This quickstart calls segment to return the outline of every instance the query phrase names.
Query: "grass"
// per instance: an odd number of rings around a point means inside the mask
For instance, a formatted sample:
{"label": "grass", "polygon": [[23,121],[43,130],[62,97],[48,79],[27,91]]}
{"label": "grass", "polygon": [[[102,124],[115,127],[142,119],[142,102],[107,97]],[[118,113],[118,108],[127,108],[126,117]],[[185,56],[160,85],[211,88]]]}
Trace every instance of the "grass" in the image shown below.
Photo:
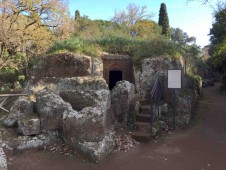
{"label": "grass", "polygon": [[134,62],[135,67],[138,68],[141,66],[141,63],[144,58],[149,58],[159,56],[177,56],[178,52],[177,47],[173,44],[169,42],[169,40],[162,38],[151,39],[147,39],[135,37],[128,35],[117,33],[108,32],[101,36],[92,37],[94,38],[85,39],[81,37],[74,37],[70,39],[66,40],[60,41],[55,42],[53,46],[48,50],[47,54],[50,54],[66,52],[78,53],[88,55],[92,57],[100,57],[102,52],[107,52],[115,54],[121,54],[130,55]]}
{"label": "grass", "polygon": [[48,54],[62,53],[69,52],[83,54],[88,55],[94,57],[99,57],[101,53],[101,50],[99,46],[95,44],[93,44],[87,41],[75,37],[67,40],[60,41],[56,41],[53,46],[50,47],[47,53]]}

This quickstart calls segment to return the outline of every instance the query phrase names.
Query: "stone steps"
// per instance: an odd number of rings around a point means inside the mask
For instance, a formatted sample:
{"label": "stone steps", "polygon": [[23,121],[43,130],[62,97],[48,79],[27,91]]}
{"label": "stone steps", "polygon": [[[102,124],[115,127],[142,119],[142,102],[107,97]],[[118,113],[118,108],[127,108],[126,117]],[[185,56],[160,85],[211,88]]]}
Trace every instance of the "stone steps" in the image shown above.
{"label": "stone steps", "polygon": [[139,113],[141,114],[136,115],[136,121],[145,122],[150,122],[150,115],[146,114],[143,114]]}
{"label": "stone steps", "polygon": [[139,100],[140,103],[139,114],[136,115],[136,121],[134,125],[134,130],[131,135],[134,139],[140,142],[147,142],[151,140],[150,121],[150,115],[151,107],[148,101],[144,100]]}
{"label": "stone steps", "polygon": [[145,104],[146,105],[141,105],[140,108],[140,114],[150,115],[151,109],[150,103],[149,105]]}
{"label": "stone steps", "polygon": [[134,133],[133,131],[131,135],[136,141],[141,142],[149,142],[151,140],[150,133],[147,133],[139,131],[134,131]]}
{"label": "stone steps", "polygon": [[144,99],[139,99],[141,100],[138,100],[141,106],[142,105],[149,105],[150,103],[150,102]]}

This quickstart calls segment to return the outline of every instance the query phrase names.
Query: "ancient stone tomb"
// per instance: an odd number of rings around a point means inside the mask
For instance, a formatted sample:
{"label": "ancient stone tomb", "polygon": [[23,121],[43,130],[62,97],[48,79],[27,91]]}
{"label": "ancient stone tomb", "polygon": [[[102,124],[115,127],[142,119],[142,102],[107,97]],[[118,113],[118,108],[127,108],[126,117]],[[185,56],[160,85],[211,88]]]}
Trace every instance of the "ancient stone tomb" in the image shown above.
{"label": "ancient stone tomb", "polygon": [[[24,143],[16,145],[16,148],[27,148],[38,147],[49,144],[53,139],[60,138],[73,149],[79,149],[90,157],[93,161],[98,162],[114,150],[114,123],[119,123],[125,128],[129,123],[133,124],[135,120],[129,120],[129,117],[134,117],[139,111],[139,100],[148,99],[150,91],[157,75],[165,76],[168,68],[182,68],[181,63],[173,61],[166,57],[160,57],[149,59],[144,59],[141,71],[135,71],[130,57],[125,55],[116,55],[104,53],[101,60],[86,56],[74,54],[58,54],[54,56],[46,56],[41,62],[30,74],[31,78],[23,92],[31,94],[28,98],[22,97],[15,101],[8,116],[4,121],[5,126],[10,127],[14,127],[17,132],[24,137]],[[189,122],[192,107],[193,93],[181,91],[176,94],[177,100],[178,122],[187,123]],[[165,99],[164,109],[170,107],[170,98],[171,94],[167,91],[165,85],[163,84]],[[184,86],[189,89],[188,85]],[[164,78],[166,83],[166,76]],[[22,138],[21,135],[18,140]]]}

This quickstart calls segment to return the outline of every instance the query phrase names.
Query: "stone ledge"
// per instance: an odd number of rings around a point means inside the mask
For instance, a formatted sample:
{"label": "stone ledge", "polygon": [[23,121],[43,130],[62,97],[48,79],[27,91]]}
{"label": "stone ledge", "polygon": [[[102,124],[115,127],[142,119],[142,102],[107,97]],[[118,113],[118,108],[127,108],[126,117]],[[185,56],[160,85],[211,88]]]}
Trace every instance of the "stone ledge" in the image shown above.
{"label": "stone ledge", "polygon": [[130,59],[130,56],[126,55],[112,54],[107,53],[103,53],[101,58],[104,60],[107,60],[105,59],[110,60],[126,60]]}

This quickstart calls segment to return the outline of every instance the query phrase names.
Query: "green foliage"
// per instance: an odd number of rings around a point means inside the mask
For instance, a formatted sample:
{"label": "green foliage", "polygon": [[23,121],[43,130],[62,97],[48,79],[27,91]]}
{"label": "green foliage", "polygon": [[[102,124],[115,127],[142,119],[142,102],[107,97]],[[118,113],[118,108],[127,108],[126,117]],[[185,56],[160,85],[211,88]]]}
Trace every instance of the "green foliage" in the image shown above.
{"label": "green foliage", "polygon": [[220,91],[226,91],[226,23],[225,25],[226,17],[226,6],[223,6],[223,8],[220,8],[215,14],[215,22],[214,22],[210,31],[211,39],[210,53],[212,57],[208,60],[213,64],[214,68],[223,73],[224,73],[222,77],[220,87]]}
{"label": "green foliage", "polygon": [[176,57],[178,53],[178,51],[175,45],[171,43],[165,39],[153,39],[155,40],[147,41],[140,41],[139,44],[138,49],[137,47],[133,54],[133,60],[135,64],[139,69],[141,65],[143,59],[148,58],[160,56],[164,55],[167,56],[172,57]]}
{"label": "green foliage", "polygon": [[96,24],[99,29],[99,31],[102,31],[100,32],[107,30],[120,30],[120,26],[116,23],[110,21],[102,20],[93,20],[92,22]]}
{"label": "green foliage", "polygon": [[24,82],[26,78],[25,75],[19,75],[18,78],[19,83],[20,82]]}
{"label": "green foliage", "polygon": [[192,85],[193,85],[193,89],[195,90],[199,89],[200,83],[202,80],[202,79],[199,75],[187,73],[185,76],[193,82]]}
{"label": "green foliage", "polygon": [[59,53],[66,52],[79,53],[84,54],[95,57],[99,57],[100,55],[100,48],[95,44],[93,44],[85,40],[83,40],[79,38],[75,37],[67,40],[58,41],[53,44],[48,51],[47,54]]}
{"label": "green foliage", "polygon": [[6,67],[0,70],[0,81],[6,83],[12,83],[18,80],[19,72],[16,70],[12,68]]}
{"label": "green foliage", "polygon": [[37,56],[33,56],[35,57],[32,57],[29,61],[28,67],[29,69],[34,67],[40,65],[41,61],[42,61],[41,58],[42,57]]}
{"label": "green foliage", "polygon": [[75,20],[79,20],[80,18],[80,12],[81,11],[77,10],[75,12]]}
{"label": "green foliage", "polygon": [[101,30],[99,29],[98,24],[98,23],[90,19],[86,16],[82,16],[84,17],[80,17],[80,18],[75,20],[75,29],[74,36],[77,36],[85,38],[90,38],[94,36],[99,34]]}
{"label": "green foliage", "polygon": [[186,74],[186,76],[194,81],[194,82],[199,83],[202,79],[199,75],[191,74]]}
{"label": "green foliage", "polygon": [[210,39],[213,44],[217,44],[220,43],[225,42],[226,28],[225,19],[226,21],[226,8],[224,9],[223,9],[215,13],[215,24],[214,22],[210,31],[211,38]]}
{"label": "green foliage", "polygon": [[171,28],[171,41],[177,44],[181,45],[194,44],[196,42],[196,38],[194,37],[189,37],[188,34],[179,28]]}
{"label": "green foliage", "polygon": [[213,58],[210,60],[213,64],[215,68],[222,72],[224,72],[226,69],[226,23],[225,25],[226,17],[226,7],[222,8],[224,9],[221,9],[215,13],[215,22],[214,22],[210,31],[211,39],[210,53]]}
{"label": "green foliage", "polygon": [[55,42],[53,46],[48,50],[48,54],[64,52],[81,53],[92,56],[96,57],[100,56],[100,52],[103,51],[115,54],[121,54],[130,55],[134,61],[135,65],[139,67],[141,64],[142,59],[151,57],[156,56],[165,55],[174,56],[179,52],[176,46],[163,37],[159,38],[152,39],[148,39],[139,37],[134,37],[128,34],[126,34],[119,30],[107,30],[109,29],[103,31],[101,35],[97,36],[97,35],[90,38],[78,37],[72,38],[68,40],[60,41]]}
{"label": "green foliage", "polygon": [[109,52],[110,53],[114,53],[125,54],[132,55],[133,52],[135,48],[136,47],[139,40],[136,39],[130,36],[123,35],[119,35],[113,34],[109,33],[111,34],[106,35],[102,37],[98,37],[92,41],[102,47],[103,51]]}
{"label": "green foliage", "polygon": [[139,68],[143,59],[146,58],[163,55],[174,56],[178,53],[178,51],[175,45],[171,43],[167,40],[163,38],[154,39],[150,39],[150,40],[137,37],[136,38],[129,35],[113,33],[111,33],[104,36],[98,38],[92,41],[93,44],[97,43],[102,49],[104,51],[111,53],[126,54],[131,56],[133,60],[136,67]]}
{"label": "green foliage", "polygon": [[159,15],[159,19],[158,23],[161,27],[162,25],[162,35],[166,35],[164,36],[168,37],[170,36],[169,24],[169,20],[167,12],[166,4],[164,3],[162,3],[160,8]]}

